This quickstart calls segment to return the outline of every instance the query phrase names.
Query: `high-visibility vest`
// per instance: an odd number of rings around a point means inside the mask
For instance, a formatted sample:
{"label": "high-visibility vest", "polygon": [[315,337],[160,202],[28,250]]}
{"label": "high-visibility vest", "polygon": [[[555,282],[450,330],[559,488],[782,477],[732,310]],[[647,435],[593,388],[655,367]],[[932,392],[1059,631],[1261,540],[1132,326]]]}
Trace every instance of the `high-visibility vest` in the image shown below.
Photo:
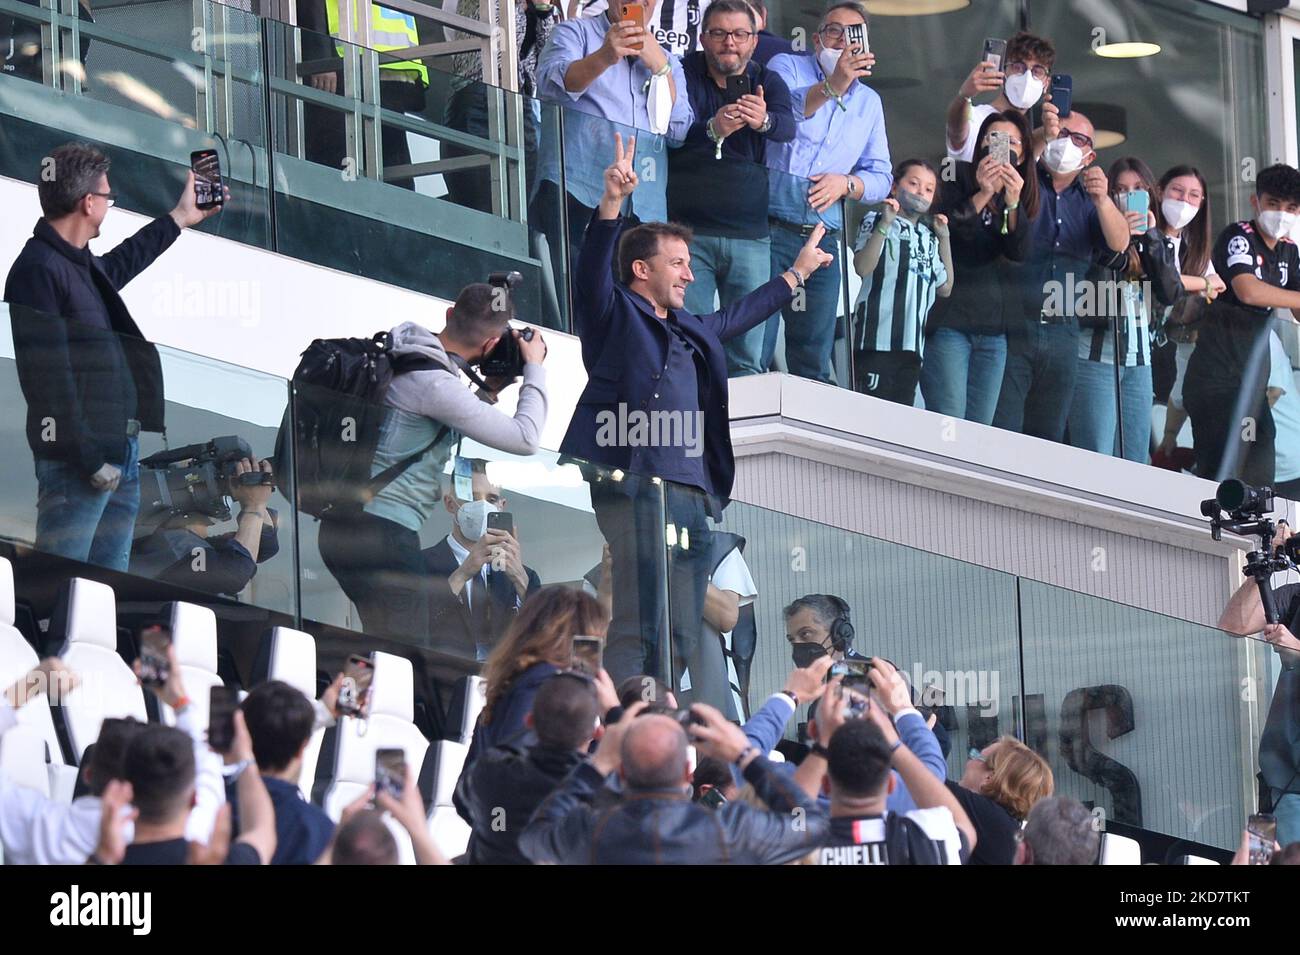
{"label": "high-visibility vest", "polygon": [[[373,2],[369,4],[371,14],[369,47],[379,52],[386,52],[408,49],[419,45],[419,37],[415,20],[412,16],[389,9]],[[384,70],[418,74],[423,86],[427,87],[429,82],[428,69],[419,61],[393,61],[386,58],[379,66]],[[329,33],[338,36],[340,20],[339,0],[326,0]],[[336,47],[340,56],[345,55],[345,47],[341,43]],[[359,26],[354,20],[353,29],[354,38],[360,33]],[[367,0],[358,0],[359,5]]]}

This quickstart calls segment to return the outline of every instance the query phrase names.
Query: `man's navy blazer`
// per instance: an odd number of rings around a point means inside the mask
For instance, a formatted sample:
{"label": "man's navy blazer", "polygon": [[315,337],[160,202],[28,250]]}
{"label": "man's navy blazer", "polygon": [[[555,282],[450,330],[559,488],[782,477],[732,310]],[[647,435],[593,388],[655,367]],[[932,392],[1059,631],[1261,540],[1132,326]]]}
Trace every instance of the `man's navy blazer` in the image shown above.
{"label": "man's navy blazer", "polygon": [[613,279],[612,265],[623,219],[601,220],[596,213],[588,226],[573,278],[574,327],[581,340],[583,361],[589,380],[578,401],[560,449],[562,453],[607,467],[673,480],[683,471],[684,447],[632,447],[619,443],[603,446],[597,443],[600,412],[609,411],[618,419],[620,403],[628,413],[686,408],[686,395],[696,388],[665,380],[671,333],[666,322],[675,321],[687,339],[706,358],[709,401],[703,411],[703,454],[709,492],[726,501],[734,481],[734,463],[729,430],[726,358],[723,343],[750,330],[790,303],[793,291],[780,275],[729,306],[711,314],[696,316],[682,309],[672,311],[667,320],[656,317],[652,304]]}

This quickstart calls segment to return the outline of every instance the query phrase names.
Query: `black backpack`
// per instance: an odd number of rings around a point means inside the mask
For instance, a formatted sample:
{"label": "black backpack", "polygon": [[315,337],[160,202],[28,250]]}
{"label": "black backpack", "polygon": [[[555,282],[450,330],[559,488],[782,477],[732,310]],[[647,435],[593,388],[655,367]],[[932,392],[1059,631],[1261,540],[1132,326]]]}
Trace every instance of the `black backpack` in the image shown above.
{"label": "black backpack", "polygon": [[388,388],[397,373],[440,367],[427,358],[393,359],[388,332],[379,332],[371,338],[317,339],[305,350],[293,376],[293,395],[277,438],[275,454],[278,469],[283,469],[290,456],[295,457],[298,509],[317,518],[334,517],[358,513],[379,491],[398,477],[443,439],[450,429],[444,424],[431,444],[371,477]]}

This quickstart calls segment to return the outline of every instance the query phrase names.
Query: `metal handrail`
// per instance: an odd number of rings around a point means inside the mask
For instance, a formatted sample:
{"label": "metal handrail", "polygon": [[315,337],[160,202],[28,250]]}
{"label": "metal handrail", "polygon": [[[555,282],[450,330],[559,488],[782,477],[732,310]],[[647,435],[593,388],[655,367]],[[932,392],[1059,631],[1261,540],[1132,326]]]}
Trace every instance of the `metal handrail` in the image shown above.
{"label": "metal handrail", "polygon": [[[81,35],[116,47],[186,65],[203,73],[203,87],[196,90],[194,122],[203,133],[229,135],[233,124],[233,85],[237,83],[260,86],[300,104],[306,102],[351,114],[350,127],[357,132],[355,155],[361,159],[359,173],[376,179],[426,175],[488,166],[493,182],[493,213],[500,217],[526,222],[522,113],[518,90],[506,90],[506,130],[496,130],[498,109],[489,109],[489,136],[485,138],[384,108],[378,102],[378,68],[381,57],[392,59],[398,52],[382,54],[353,42],[342,59],[296,64],[296,76],[321,71],[320,67],[344,66],[346,90],[361,87],[360,96],[324,92],[305,84],[236,66],[225,55],[230,45],[263,43],[262,30],[231,34],[224,27],[231,12],[243,17],[281,21],[223,5],[219,0],[193,0],[195,25],[204,29],[202,49],[178,47],[162,50],[131,35],[95,22],[80,22],[75,13],[77,0],[41,0],[41,7],[13,0],[0,0],[0,13],[42,26],[46,85],[80,95],[81,71],[62,67],[71,60],[80,64],[79,45]],[[393,0],[384,6],[432,19],[474,36],[469,38],[422,45],[399,53],[404,60],[493,47],[501,31],[494,25],[409,0]],[[481,155],[383,168],[380,139],[375,130],[378,122],[470,149]],[[507,57],[511,69],[504,74],[518,88],[513,44]],[[284,9],[290,21],[296,20],[296,0],[285,0]],[[356,4],[370,0],[340,0],[346,10],[345,24]],[[511,13],[509,32],[513,34],[513,0],[495,0]],[[482,0],[491,15],[497,4]],[[486,96],[496,86],[483,82]],[[299,28],[293,28],[296,54]],[[58,2],[73,12],[59,11]]]}

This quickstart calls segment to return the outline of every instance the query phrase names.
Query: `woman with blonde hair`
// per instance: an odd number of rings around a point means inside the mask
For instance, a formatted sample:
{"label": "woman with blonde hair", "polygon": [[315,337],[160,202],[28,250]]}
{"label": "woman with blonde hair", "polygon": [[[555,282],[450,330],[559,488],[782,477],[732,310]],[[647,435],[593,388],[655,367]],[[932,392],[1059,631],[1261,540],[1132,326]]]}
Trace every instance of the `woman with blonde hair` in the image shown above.
{"label": "woman with blonde hair", "polygon": [[[555,585],[543,588],[524,601],[515,620],[484,663],[481,674],[486,684],[486,702],[477,722],[465,764],[467,769],[482,751],[514,740],[526,732],[524,719],[531,710],[535,694],[548,677],[571,666],[573,636],[605,637],[608,617],[596,599],[575,588]],[[608,708],[617,703],[608,677],[602,673],[596,684],[604,707]]]}
{"label": "woman with blonde hair", "polygon": [[1004,735],[980,750],[972,748],[960,782],[947,781],[947,785],[970,818],[976,830],[977,844],[967,864],[1013,865],[1016,845],[1015,836],[1033,805],[1054,793],[1053,773],[1046,760],[1013,737]]}

